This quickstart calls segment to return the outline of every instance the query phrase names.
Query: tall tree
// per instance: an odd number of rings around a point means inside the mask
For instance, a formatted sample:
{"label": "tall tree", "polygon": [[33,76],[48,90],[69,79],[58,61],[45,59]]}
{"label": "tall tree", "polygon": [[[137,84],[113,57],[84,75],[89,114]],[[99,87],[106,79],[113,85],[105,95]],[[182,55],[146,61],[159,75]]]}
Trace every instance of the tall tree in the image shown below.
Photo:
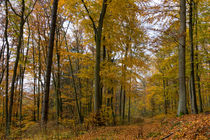
{"label": "tall tree", "polygon": [[179,116],[183,114],[187,114],[188,113],[186,105],[186,92],[185,75],[185,53],[186,35],[186,0],[180,0],[180,21],[179,38],[179,102],[177,115]]}
{"label": "tall tree", "polygon": [[95,72],[95,94],[94,111],[97,112],[100,110],[102,103],[101,85],[100,80],[100,65],[101,59],[100,61],[101,53],[101,44],[102,32],[104,20],[106,12],[107,6],[107,0],[103,0],[102,8],[100,13],[100,17],[98,21],[98,26],[97,26],[90,13],[84,1],[85,0],[82,0],[82,2],[89,17],[92,23],[95,35],[96,51],[96,55]]}
{"label": "tall tree", "polygon": [[198,46],[198,0],[196,0],[195,5],[195,49],[196,47],[195,58],[196,65],[195,69],[196,67],[195,73],[196,71],[197,88],[200,106],[199,104],[199,111],[202,112],[203,112],[203,105],[201,95],[200,83],[199,68],[198,56],[199,52],[197,51],[199,51]]}
{"label": "tall tree", "polygon": [[54,42],[56,26],[57,13],[58,5],[58,0],[54,0],[53,3],[52,13],[51,18],[50,37],[48,48],[47,63],[47,67],[45,79],[45,86],[43,100],[42,114],[41,118],[42,126],[44,126],[44,128],[46,124],[48,119],[49,102],[49,98],[50,84],[51,72],[52,62],[53,54]]}
{"label": "tall tree", "polygon": [[9,48],[8,33],[8,22],[9,24],[8,16],[9,18],[8,9],[8,2],[9,1],[5,0],[5,11],[6,15],[5,30],[5,35],[7,50],[7,54],[6,69],[6,92],[5,90],[6,98],[6,103],[5,107],[6,115],[6,135],[10,134],[9,133],[9,124],[8,109],[8,98],[9,82],[9,58],[10,60],[9,51],[10,49]]}
{"label": "tall tree", "polygon": [[190,81],[190,86],[191,102],[191,109],[192,113],[197,114],[198,112],[197,106],[196,95],[195,85],[194,70],[194,46],[193,31],[193,4],[194,4],[193,0],[190,0],[190,4],[189,2],[190,7],[188,8],[190,8],[189,11],[189,31],[190,43],[190,47],[191,51],[189,52],[191,52],[190,56],[191,66]]}

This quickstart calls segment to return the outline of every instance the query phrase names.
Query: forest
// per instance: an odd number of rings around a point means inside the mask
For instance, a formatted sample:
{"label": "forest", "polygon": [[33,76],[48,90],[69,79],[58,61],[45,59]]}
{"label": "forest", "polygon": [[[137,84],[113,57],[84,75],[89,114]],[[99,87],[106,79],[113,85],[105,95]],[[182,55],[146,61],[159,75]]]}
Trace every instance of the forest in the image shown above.
{"label": "forest", "polygon": [[171,139],[208,140],[210,136],[210,45],[210,1],[206,0],[0,0],[0,139],[33,139],[37,140],[64,139],[116,140],[155,139],[159,140]]}

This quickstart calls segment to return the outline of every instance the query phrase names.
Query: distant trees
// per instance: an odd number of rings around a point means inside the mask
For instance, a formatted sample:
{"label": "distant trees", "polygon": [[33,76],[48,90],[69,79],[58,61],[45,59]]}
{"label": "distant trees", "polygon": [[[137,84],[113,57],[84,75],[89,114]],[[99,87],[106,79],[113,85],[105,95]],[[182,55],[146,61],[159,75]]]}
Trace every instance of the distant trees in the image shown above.
{"label": "distant trees", "polygon": [[[0,4],[0,11],[1,15],[0,22],[0,93],[0,130],[5,128],[7,136],[14,131],[22,132],[35,123],[40,123],[45,127],[48,121],[56,122],[56,125],[62,124],[76,127],[78,123],[98,125],[112,125],[129,122],[140,116],[153,116],[157,114],[175,114],[179,115],[186,114],[188,110],[193,113],[201,112],[209,106],[209,82],[208,74],[209,64],[207,31],[209,23],[207,22],[208,8],[203,1],[191,0],[189,4],[189,16],[186,17],[186,0],[181,0],[179,10],[176,2],[165,1],[160,5],[151,4],[147,1],[123,0],[104,0],[96,1],[74,0],[70,1],[66,0],[42,1],[29,1],[23,0],[12,2],[6,0]],[[161,29],[154,28],[148,25],[158,25]],[[189,26],[185,25],[189,19]],[[180,9],[180,18],[177,16]]]}

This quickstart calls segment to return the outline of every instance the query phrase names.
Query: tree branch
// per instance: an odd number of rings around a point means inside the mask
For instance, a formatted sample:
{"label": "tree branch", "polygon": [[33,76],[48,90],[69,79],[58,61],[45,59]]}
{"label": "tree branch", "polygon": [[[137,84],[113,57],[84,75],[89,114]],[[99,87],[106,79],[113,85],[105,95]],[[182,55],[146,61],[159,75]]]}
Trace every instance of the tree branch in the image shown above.
{"label": "tree branch", "polygon": [[9,0],[8,1],[8,2],[12,10],[15,14],[16,15],[20,17],[22,16],[16,12]]}
{"label": "tree branch", "polygon": [[97,33],[97,29],[94,21],[90,14],[90,13],[84,1],[85,0],[81,0],[84,6],[87,13],[89,17],[92,22],[95,33]]}
{"label": "tree branch", "polygon": [[25,18],[26,21],[29,16],[33,11],[36,4],[37,0],[35,0],[35,1],[30,12],[29,12]]}
{"label": "tree branch", "polygon": [[103,22],[106,11],[107,5],[107,0],[103,0],[103,4],[100,16],[99,21],[98,29],[102,29],[103,25]]}

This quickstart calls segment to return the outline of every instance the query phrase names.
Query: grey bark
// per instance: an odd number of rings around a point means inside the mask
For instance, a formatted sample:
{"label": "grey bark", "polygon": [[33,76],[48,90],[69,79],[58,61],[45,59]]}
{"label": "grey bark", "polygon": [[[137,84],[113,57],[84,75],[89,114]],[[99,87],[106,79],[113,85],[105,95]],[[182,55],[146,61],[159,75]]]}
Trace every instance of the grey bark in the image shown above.
{"label": "grey bark", "polygon": [[9,50],[10,52],[9,46],[8,35],[7,31],[8,33],[8,22],[9,24],[8,15],[9,17],[8,10],[8,5],[7,0],[5,0],[5,11],[6,15],[5,30],[5,35],[7,50],[7,54],[6,69],[6,87],[5,91],[6,89],[5,94],[6,94],[5,97],[6,95],[5,99],[6,97],[5,102],[6,102],[5,105],[6,119],[5,117],[6,121],[6,135],[9,135],[9,124],[8,109],[8,98],[9,82],[9,61],[10,57]]}
{"label": "grey bark", "polygon": [[185,75],[185,50],[186,32],[186,0],[180,0],[180,24],[179,35],[180,33],[179,40],[179,101],[177,115],[179,116],[188,113],[186,105],[186,92]]}
{"label": "grey bark", "polygon": [[38,89],[37,104],[37,120],[39,120],[40,116],[39,118],[40,110],[40,96],[41,88],[40,90],[41,86],[40,88],[41,74],[41,52],[40,45],[41,37],[39,29],[39,26],[38,29],[38,34],[39,38],[38,43],[38,58],[39,56],[38,61],[39,66],[38,79]]}
{"label": "grey bark", "polygon": [[33,50],[33,75],[34,73],[33,77],[34,75],[33,79],[34,77],[33,81],[34,79],[33,87],[33,91],[34,101],[33,116],[33,121],[36,121],[36,69],[35,54],[35,49],[34,45],[32,46]]}

